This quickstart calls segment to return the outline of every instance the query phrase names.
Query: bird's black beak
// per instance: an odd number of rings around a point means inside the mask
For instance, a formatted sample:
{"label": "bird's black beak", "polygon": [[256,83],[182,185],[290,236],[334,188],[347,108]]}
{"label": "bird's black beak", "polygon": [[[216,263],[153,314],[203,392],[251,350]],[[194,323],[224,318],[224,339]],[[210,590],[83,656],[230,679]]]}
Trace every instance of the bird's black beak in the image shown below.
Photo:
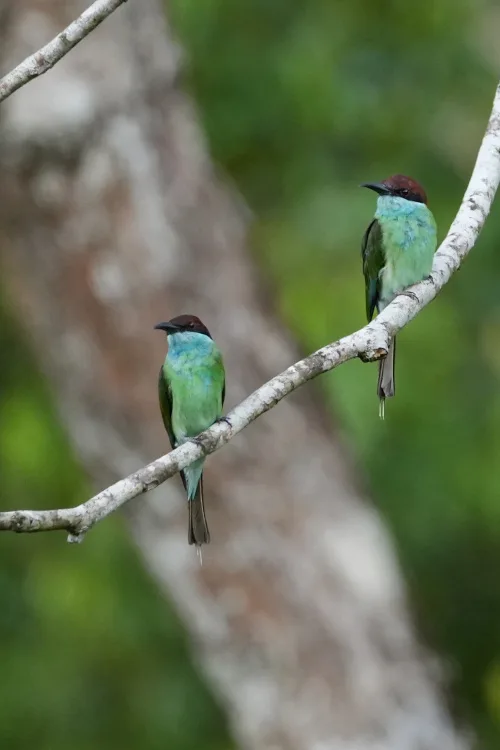
{"label": "bird's black beak", "polygon": [[168,334],[172,334],[178,331],[179,330],[179,326],[170,322],[171,321],[166,321],[168,322],[161,322],[155,325],[154,329],[162,330],[166,332]]}
{"label": "bird's black beak", "polygon": [[380,195],[390,195],[390,190],[382,183],[364,183],[359,186],[361,187],[365,187],[370,189],[376,192]]}

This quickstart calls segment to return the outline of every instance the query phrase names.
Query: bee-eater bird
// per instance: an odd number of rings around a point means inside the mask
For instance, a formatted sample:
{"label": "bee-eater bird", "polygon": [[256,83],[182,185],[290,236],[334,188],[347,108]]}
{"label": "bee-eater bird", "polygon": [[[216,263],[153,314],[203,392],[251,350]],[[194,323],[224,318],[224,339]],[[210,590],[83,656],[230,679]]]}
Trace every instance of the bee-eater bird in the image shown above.
{"label": "bee-eater bird", "polygon": [[[203,322],[195,315],[182,315],[158,324],[154,328],[166,331],[168,344],[167,354],[159,374],[159,397],[162,419],[173,449],[207,429],[221,417],[225,394],[225,372],[221,353]],[[188,542],[199,547],[210,540],[203,499],[203,466],[206,459],[202,457],[180,472],[187,495],[189,513]]]}
{"label": "bee-eater bird", "polygon": [[[367,187],[378,193],[376,213],[365,233],[362,243],[362,258],[366,297],[366,312],[369,322],[376,308],[379,313],[403,290],[429,276],[432,268],[433,258],[437,245],[437,232],[435,220],[427,205],[426,193],[420,184],[407,176],[395,175],[379,183],[364,183],[360,187]],[[380,361],[377,391],[380,401],[379,416],[384,417],[385,399],[395,395],[395,338],[393,338],[386,357]]]}

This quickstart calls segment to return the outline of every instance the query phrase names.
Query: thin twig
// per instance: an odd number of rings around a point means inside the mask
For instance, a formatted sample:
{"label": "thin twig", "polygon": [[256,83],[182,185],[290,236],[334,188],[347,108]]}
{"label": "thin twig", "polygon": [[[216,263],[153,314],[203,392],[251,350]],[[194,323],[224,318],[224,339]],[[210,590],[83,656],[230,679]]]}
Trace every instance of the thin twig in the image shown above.
{"label": "thin twig", "polygon": [[456,217],[445,239],[436,253],[431,277],[411,287],[411,294],[402,293],[369,325],[319,350],[296,363],[263,385],[237,406],[223,419],[204,432],[194,441],[190,441],[112,485],[81,505],[67,509],[44,511],[15,511],[0,513],[0,531],[30,532],[63,529],[69,531],[68,541],[80,541],[87,530],[128,501],[154,488],[194,461],[219,449],[259,416],[271,409],[291,392],[313,378],[357,356],[364,361],[372,361],[386,355],[390,338],[416,316],[436,295],[459,267],[474,245],[490,211],[500,179],[500,85],[496,92],[492,111],[469,184]]}
{"label": "thin twig", "polygon": [[36,52],[28,57],[0,80],[0,102],[6,99],[17,90],[35,78],[42,75],[50,69],[91,32],[126,0],[97,0],[64,30],[51,41]]}

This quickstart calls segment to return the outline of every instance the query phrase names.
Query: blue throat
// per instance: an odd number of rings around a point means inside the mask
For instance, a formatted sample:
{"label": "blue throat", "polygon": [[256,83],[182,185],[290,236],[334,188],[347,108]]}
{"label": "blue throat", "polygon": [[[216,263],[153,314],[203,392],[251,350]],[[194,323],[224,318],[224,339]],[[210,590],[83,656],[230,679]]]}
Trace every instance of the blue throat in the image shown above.
{"label": "blue throat", "polygon": [[211,354],[213,350],[214,344],[213,340],[204,334],[194,332],[184,331],[168,335],[168,351],[167,356],[170,360],[174,360],[187,354],[198,356],[202,358]]}
{"label": "blue throat", "polygon": [[414,201],[410,201],[398,196],[378,196],[375,218],[388,219],[402,217],[408,217],[413,216],[417,219],[427,217],[430,212],[428,208],[425,204]]}

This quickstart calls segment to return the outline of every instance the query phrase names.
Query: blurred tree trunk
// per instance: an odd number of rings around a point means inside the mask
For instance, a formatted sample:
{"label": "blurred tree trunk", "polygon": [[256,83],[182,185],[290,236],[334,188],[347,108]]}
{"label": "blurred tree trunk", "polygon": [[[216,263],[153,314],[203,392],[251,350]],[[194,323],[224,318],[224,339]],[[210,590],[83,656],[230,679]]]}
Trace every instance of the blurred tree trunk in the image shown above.
{"label": "blurred tree trunk", "polygon": [[[298,357],[297,350],[260,295],[259,282],[244,245],[245,207],[214,175],[192,105],[178,86],[181,56],[167,29],[157,0],[131,0],[48,74],[21,90],[1,106],[0,245],[9,288],[51,384],[60,412],[84,465],[99,489],[169,449],[157,408],[156,377],[166,344],[152,324],[182,312],[195,312],[206,321],[226,355],[229,407]],[[178,478],[127,508],[133,532],[150,572],[174,600],[191,634],[201,665],[227,709],[236,738],[245,748],[431,750],[465,747],[455,734],[427,658],[416,642],[407,614],[403,587],[389,541],[376,513],[361,496],[348,461],[309,386],[261,419],[207,463],[206,491],[213,544],[205,551],[203,569],[187,544],[187,514]],[[56,0],[9,0],[0,35],[3,71],[53,36],[82,10],[86,3]]]}

